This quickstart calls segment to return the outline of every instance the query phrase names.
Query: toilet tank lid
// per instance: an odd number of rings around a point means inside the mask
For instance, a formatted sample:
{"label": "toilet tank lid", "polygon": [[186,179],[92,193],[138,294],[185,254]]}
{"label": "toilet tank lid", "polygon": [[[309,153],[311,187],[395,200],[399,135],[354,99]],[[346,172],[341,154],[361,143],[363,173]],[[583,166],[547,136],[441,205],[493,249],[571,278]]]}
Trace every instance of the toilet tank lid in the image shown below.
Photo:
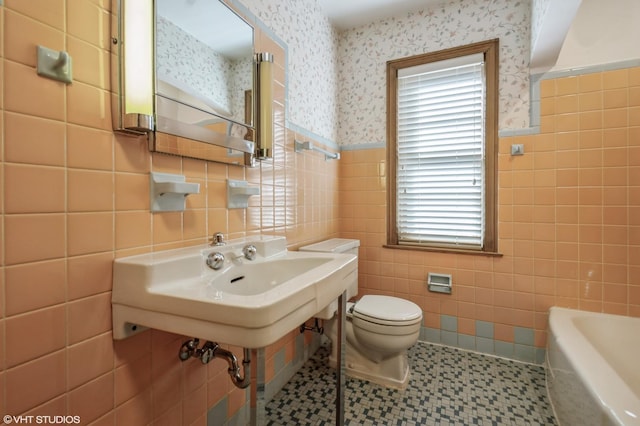
{"label": "toilet tank lid", "polygon": [[360,246],[360,241],[356,239],[350,239],[334,238],[298,248],[300,251],[323,252],[342,253]]}

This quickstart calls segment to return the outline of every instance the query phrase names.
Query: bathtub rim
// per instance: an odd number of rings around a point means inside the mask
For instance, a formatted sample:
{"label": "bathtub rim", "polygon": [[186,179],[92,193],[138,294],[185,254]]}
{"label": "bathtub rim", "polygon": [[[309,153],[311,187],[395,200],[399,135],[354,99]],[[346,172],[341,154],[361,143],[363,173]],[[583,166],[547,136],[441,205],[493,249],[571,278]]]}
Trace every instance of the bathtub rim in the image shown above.
{"label": "bathtub rim", "polygon": [[[640,319],[627,316],[602,313],[559,307],[551,307],[549,315],[549,334],[548,339],[554,339],[556,344],[570,363],[595,401],[599,403],[610,420],[621,425],[640,425],[640,409],[637,405],[638,400],[635,394],[618,374],[605,360],[600,353],[579,330],[572,320],[579,316],[591,316],[608,317],[616,320],[625,319],[640,321]],[[624,397],[620,397],[620,391],[613,396],[609,395],[603,395],[602,389],[624,389]],[[547,354],[547,365],[549,359]],[[597,364],[597,368],[592,367]]]}

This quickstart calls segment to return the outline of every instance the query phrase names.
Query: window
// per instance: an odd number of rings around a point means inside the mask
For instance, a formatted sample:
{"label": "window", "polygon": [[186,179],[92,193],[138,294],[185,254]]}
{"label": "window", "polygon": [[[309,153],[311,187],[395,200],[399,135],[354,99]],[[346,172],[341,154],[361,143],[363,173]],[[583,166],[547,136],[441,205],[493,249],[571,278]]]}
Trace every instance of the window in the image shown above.
{"label": "window", "polygon": [[496,176],[498,93],[498,39],[387,62],[388,132],[388,219],[388,245],[403,248],[415,248],[492,253],[497,252],[496,223]]}

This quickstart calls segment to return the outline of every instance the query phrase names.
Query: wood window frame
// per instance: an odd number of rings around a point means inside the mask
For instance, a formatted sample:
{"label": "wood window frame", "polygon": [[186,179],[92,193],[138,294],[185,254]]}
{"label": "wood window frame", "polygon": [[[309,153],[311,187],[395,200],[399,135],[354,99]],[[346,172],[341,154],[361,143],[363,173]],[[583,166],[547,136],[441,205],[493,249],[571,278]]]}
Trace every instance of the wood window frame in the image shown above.
{"label": "wood window frame", "polygon": [[[401,249],[490,255],[500,255],[497,250],[497,164],[498,142],[499,86],[499,39],[494,39],[458,47],[387,61],[387,169],[387,243],[384,247]],[[398,70],[427,63],[435,62],[483,52],[485,60],[486,85],[485,136],[485,215],[483,247],[477,250],[430,246],[417,244],[399,244],[397,226],[397,121]]]}

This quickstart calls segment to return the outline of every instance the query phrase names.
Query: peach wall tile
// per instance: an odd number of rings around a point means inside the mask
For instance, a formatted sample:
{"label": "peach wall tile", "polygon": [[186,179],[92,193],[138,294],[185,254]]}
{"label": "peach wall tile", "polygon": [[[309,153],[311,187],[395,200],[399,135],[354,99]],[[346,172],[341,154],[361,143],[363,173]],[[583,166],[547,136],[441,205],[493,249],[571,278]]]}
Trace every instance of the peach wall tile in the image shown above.
{"label": "peach wall tile", "polygon": [[[21,413],[65,393],[65,379],[66,375],[65,350],[57,352],[40,357],[30,362],[5,371],[5,386],[12,391],[6,394],[6,410],[10,413]],[[34,383],[39,384],[34,387]]]}
{"label": "peach wall tile", "polygon": [[619,89],[607,90],[603,92],[604,97],[603,98],[604,102],[603,103],[604,108],[622,108],[628,106],[628,102],[629,90],[625,87],[626,88]]}
{"label": "peach wall tile", "polygon": [[603,127],[607,129],[614,128],[620,128],[628,126],[628,112],[627,108],[620,108],[616,109],[605,110],[603,113]]}
{"label": "peach wall tile", "polygon": [[111,293],[106,293],[67,303],[67,315],[68,343],[73,344],[98,335],[110,331],[112,326],[111,321]]}
{"label": "peach wall tile", "polygon": [[603,233],[603,243],[608,244],[616,244],[623,245],[632,244],[632,240],[629,236],[633,234],[633,229],[627,226],[605,226]]}
{"label": "peach wall tile", "polygon": [[67,263],[67,291],[68,299],[71,300],[91,296],[111,290],[112,282],[112,269],[113,253],[98,254],[68,258]]}
{"label": "peach wall tile", "polygon": [[65,284],[66,280],[65,260],[55,260],[44,262],[32,263],[5,268],[5,311],[7,315],[14,315],[37,309],[59,304],[65,301],[66,288]]}
{"label": "peach wall tile", "polygon": [[630,87],[629,90],[629,105],[632,106],[640,106],[640,87]]}
{"label": "peach wall tile", "polygon": [[579,108],[578,96],[574,94],[570,95],[560,96],[555,98],[555,113],[558,114],[569,113],[573,113],[578,112]]}
{"label": "peach wall tile", "polygon": [[68,211],[73,212],[109,211],[113,210],[114,202],[114,195],[113,175],[109,172],[78,170],[69,169],[67,173],[68,201]]}
{"label": "peach wall tile", "polygon": [[64,211],[65,187],[65,169],[42,166],[36,166],[13,164],[5,164],[4,170],[5,174],[5,213],[51,213]]}
{"label": "peach wall tile", "polygon": [[602,110],[604,103],[603,96],[602,92],[598,91],[599,92],[585,93],[581,93],[579,96],[579,111],[583,112],[588,111]]}
{"label": "peach wall tile", "polygon": [[[5,319],[6,367],[13,367],[63,348],[65,344],[65,311],[63,306],[57,306]],[[23,339],[29,335],[29,339]]]}
{"label": "peach wall tile", "polygon": [[182,174],[182,160],[179,156],[168,155],[160,153],[152,153],[152,170],[155,172],[169,173],[176,174]]}
{"label": "peach wall tile", "polygon": [[64,28],[64,0],[34,0],[29,2],[25,2],[18,0],[7,0],[5,2],[6,8],[17,11],[38,21],[41,21],[60,30]]}
{"label": "peach wall tile", "polygon": [[127,339],[119,340],[115,340],[113,343],[114,347],[115,367],[121,366],[127,363],[131,363],[149,354],[151,349],[151,330],[146,330]]}
{"label": "peach wall tile", "polygon": [[186,239],[206,238],[207,232],[207,223],[206,212],[203,208],[202,210],[186,210],[183,214],[184,223],[183,238]]}
{"label": "peach wall tile", "polygon": [[179,403],[169,408],[159,416],[154,419],[153,426],[172,426],[181,423],[182,419],[182,403]]}
{"label": "peach wall tile", "polygon": [[150,390],[147,390],[142,393],[127,401],[116,408],[115,417],[115,424],[120,425],[145,425],[152,421],[151,394]]}
{"label": "peach wall tile", "polygon": [[163,374],[156,376],[151,384],[151,402],[153,417],[157,418],[170,407],[180,402],[182,395],[181,378],[182,372],[179,364],[175,363],[163,371]]}
{"label": "peach wall tile", "polygon": [[152,330],[151,336],[152,371],[152,376],[154,379],[161,376],[171,369],[171,368],[176,366],[176,350],[185,340],[183,336],[156,330]]}
{"label": "peach wall tile", "polygon": [[[182,420],[183,424],[193,424],[207,409],[207,398],[206,387],[204,384],[203,386],[190,393],[183,398],[183,415]],[[231,395],[233,395],[233,390],[229,398],[229,405],[233,403]],[[246,400],[242,400],[240,404],[244,406]],[[242,391],[242,396],[244,396],[244,391]]]}
{"label": "peach wall tile", "polygon": [[558,78],[555,83],[556,91],[556,96],[569,95],[574,94],[578,92],[578,78],[575,76],[568,76],[570,77]]}
{"label": "peach wall tile", "polygon": [[151,168],[151,156],[149,155],[146,137],[133,137],[124,135],[116,134],[114,146],[115,170],[117,171],[141,173],[148,173]]}
{"label": "peach wall tile", "polygon": [[114,408],[114,375],[112,371],[82,386],[69,392],[69,413],[79,416],[83,422],[91,422],[106,414]]}
{"label": "peach wall tile", "polygon": [[542,99],[554,97],[556,94],[556,85],[557,79],[546,79],[541,81],[540,82],[540,95]]}
{"label": "peach wall tile", "polygon": [[27,115],[5,112],[4,119],[5,136],[4,140],[5,152],[5,161],[10,162],[35,164],[55,166],[63,166],[65,161],[65,127],[62,122],[44,119]]}
{"label": "peach wall tile", "polygon": [[[65,216],[61,214],[51,214],[39,215],[5,215],[4,220],[4,239],[6,248],[11,246],[11,250],[5,253],[5,263],[8,265],[63,257],[65,253]],[[34,241],[46,241],[48,244],[33,244]]]}
{"label": "peach wall tile", "polygon": [[580,132],[579,143],[580,149],[597,149],[602,148],[603,144],[603,138],[604,132],[600,129],[595,130],[587,130]]}
{"label": "peach wall tile", "polygon": [[89,339],[75,345],[70,346],[67,351],[68,371],[68,378],[67,385],[68,389],[73,389],[90,381],[112,370],[114,362],[113,345],[113,339],[110,331],[94,338]]}
{"label": "peach wall tile", "polygon": [[67,28],[68,34],[78,38],[103,49],[109,49],[109,13],[97,5],[86,0],[69,3],[66,8],[67,16]]}
{"label": "peach wall tile", "polygon": [[5,58],[35,68],[36,64],[36,46],[41,45],[54,50],[64,50],[64,34],[60,31],[53,28],[43,23],[30,18],[22,14],[7,10],[5,14],[5,32],[11,34],[15,34],[20,36],[11,38],[9,43],[6,44],[4,54]]}
{"label": "peach wall tile", "polygon": [[231,391],[228,395],[227,418],[229,418],[235,414],[243,406],[246,399],[246,395],[245,390],[236,388]]}
{"label": "peach wall tile", "polygon": [[[39,77],[32,68],[4,59],[4,79],[12,83],[4,86],[4,106],[6,110],[56,120],[63,120],[65,108],[65,89],[64,84],[50,79]],[[35,98],[39,102],[33,102]]]}
{"label": "peach wall tile", "polygon": [[578,84],[579,92],[582,93],[588,92],[601,91],[603,87],[602,77],[602,73],[591,73],[578,76]]}
{"label": "peach wall tile", "polygon": [[640,126],[640,107],[636,106],[628,109],[628,122],[629,126]]}
{"label": "peach wall tile", "polygon": [[[5,408],[5,377],[4,368],[0,374],[0,409],[3,413],[7,412]],[[2,12],[0,10],[0,17],[1,19],[1,14]],[[0,332],[0,336],[2,334],[1,330]]]}
{"label": "peach wall tile", "polygon": [[134,212],[117,212],[115,218],[115,246],[117,250],[128,248],[151,245],[151,231],[152,215],[147,211],[139,211]]}
{"label": "peach wall tile", "polygon": [[115,405],[118,406],[134,397],[143,393],[147,389],[149,389],[152,383],[151,378],[151,360],[149,354],[139,359],[116,368],[114,377],[115,399]]}
{"label": "peach wall tile", "polygon": [[604,117],[602,111],[587,111],[579,114],[579,129],[582,131],[586,131],[600,129],[604,127]]}
{"label": "peach wall tile", "polygon": [[609,71],[602,73],[603,81],[603,89],[615,89],[627,87],[629,83],[629,75],[627,69],[621,69],[619,70]]}
{"label": "peach wall tile", "polygon": [[150,206],[149,189],[150,179],[148,174],[115,173],[115,210],[149,210]]}
{"label": "peach wall tile", "polygon": [[68,36],[66,39],[68,52],[73,59],[73,68],[74,80],[104,89],[109,90],[110,86],[109,75],[109,70],[110,60],[108,51],[86,42],[77,38]]}
{"label": "peach wall tile", "polygon": [[25,415],[39,416],[46,415],[52,416],[59,415],[66,415],[67,409],[66,405],[67,403],[67,395],[61,395],[50,400],[45,403],[38,406],[26,412]]}
{"label": "peach wall tile", "polygon": [[80,82],[74,82],[74,84],[67,86],[67,106],[66,110],[67,116],[67,120],[71,123],[98,129],[109,130],[112,128],[110,99],[109,92]]}
{"label": "peach wall tile", "polygon": [[159,244],[177,241],[182,239],[182,214],[179,212],[163,212],[153,214],[153,244]]}
{"label": "peach wall tile", "polygon": [[71,125],[67,125],[67,166],[73,168],[79,168],[97,170],[113,170],[113,136],[112,132],[102,131],[86,127]]}
{"label": "peach wall tile", "polygon": [[114,214],[110,212],[108,213],[73,213],[68,215],[68,236],[67,251],[69,256],[74,256],[113,250],[114,228]]}
{"label": "peach wall tile", "polygon": [[209,379],[207,385],[207,406],[212,407],[225,397],[229,390],[229,387],[224,385],[228,380],[228,374],[223,370]]}

